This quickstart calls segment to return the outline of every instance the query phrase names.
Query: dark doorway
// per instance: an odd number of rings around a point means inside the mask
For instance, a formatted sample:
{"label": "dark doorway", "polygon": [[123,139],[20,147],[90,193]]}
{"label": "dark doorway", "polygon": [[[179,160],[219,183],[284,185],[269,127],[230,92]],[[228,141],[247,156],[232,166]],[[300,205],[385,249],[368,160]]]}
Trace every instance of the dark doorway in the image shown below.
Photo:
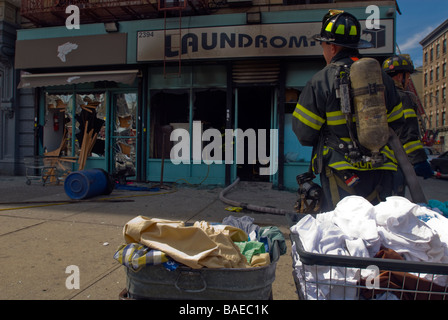
{"label": "dark doorway", "polygon": [[[265,139],[266,147],[266,154],[270,155],[270,138],[271,118],[273,87],[265,86],[259,86],[255,87],[246,87],[238,88],[238,128],[244,131],[248,129],[254,129],[256,134],[257,144],[256,150],[257,152],[257,160],[255,164],[248,162],[248,141],[247,137],[244,144],[245,150],[245,159],[244,164],[237,164],[237,176],[240,177],[241,181],[269,181],[269,175],[259,175],[259,169],[261,165],[258,160],[258,139],[261,138]],[[261,129],[266,129],[266,137],[260,137],[258,130]]]}

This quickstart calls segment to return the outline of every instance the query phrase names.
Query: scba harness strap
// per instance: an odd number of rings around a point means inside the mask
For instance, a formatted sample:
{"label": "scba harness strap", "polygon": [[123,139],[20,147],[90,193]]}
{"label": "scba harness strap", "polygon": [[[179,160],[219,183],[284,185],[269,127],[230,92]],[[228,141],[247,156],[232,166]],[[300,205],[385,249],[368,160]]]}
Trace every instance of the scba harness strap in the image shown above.
{"label": "scba harness strap", "polygon": [[[326,167],[325,172],[326,177],[328,178],[332,203],[335,208],[341,199],[340,195],[339,188],[351,195],[357,195],[355,188],[348,186],[344,180],[329,167]],[[364,199],[368,200],[370,202],[374,202],[375,200],[379,202],[381,201],[380,194],[381,189],[381,185],[382,184],[378,183],[374,190]]]}

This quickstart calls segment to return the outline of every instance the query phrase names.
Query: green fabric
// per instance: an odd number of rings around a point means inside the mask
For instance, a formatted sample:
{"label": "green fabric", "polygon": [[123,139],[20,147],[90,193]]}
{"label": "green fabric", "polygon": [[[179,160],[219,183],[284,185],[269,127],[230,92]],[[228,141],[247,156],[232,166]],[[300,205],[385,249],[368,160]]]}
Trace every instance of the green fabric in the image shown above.
{"label": "green fabric", "polygon": [[260,228],[259,234],[258,238],[259,240],[267,238],[268,246],[269,244],[269,249],[270,257],[271,261],[278,261],[279,257],[287,252],[287,247],[285,239],[283,234],[279,228],[275,226],[269,226]]}
{"label": "green fabric", "polygon": [[246,258],[248,263],[250,264],[253,256],[258,254],[265,253],[266,253],[264,243],[256,241],[250,241],[246,242],[235,242],[236,246],[237,245],[241,252]]}

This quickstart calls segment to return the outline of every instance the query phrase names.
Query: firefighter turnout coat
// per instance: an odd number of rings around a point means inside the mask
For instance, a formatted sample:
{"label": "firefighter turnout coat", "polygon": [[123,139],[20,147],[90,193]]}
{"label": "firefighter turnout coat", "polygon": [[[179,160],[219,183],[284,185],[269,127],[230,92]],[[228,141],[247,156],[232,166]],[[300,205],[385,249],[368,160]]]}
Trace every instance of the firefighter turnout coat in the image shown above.
{"label": "firefighter turnout coat", "polygon": [[[375,166],[371,163],[362,161],[356,162],[349,158],[347,153],[342,152],[332,144],[327,143],[329,137],[337,137],[338,141],[350,142],[350,137],[345,118],[341,110],[340,100],[336,96],[336,81],[341,65],[351,66],[353,62],[360,58],[357,49],[344,49],[337,54],[328,65],[313,76],[301,93],[293,115],[293,130],[302,146],[313,146],[311,166],[314,173],[328,172],[328,168],[337,173],[346,171],[363,173],[363,180],[368,172],[374,173],[379,170],[396,173],[398,164],[393,152],[387,144],[380,150],[385,160],[381,165]],[[383,81],[385,88],[385,96],[388,124],[397,134],[403,146],[411,141],[406,130],[401,130],[405,123],[404,113],[402,107],[402,103],[392,79],[383,72]],[[357,121],[353,115],[353,122]]]}
{"label": "firefighter turnout coat", "polygon": [[420,130],[419,123],[417,115],[418,109],[415,95],[411,92],[404,90],[402,84],[395,82],[398,93],[402,102],[402,106],[405,120],[405,123],[400,130],[404,131],[400,134],[402,137],[406,137],[407,140],[405,141],[403,146],[405,151],[408,156],[409,161],[414,165],[423,161],[427,161],[427,156],[423,148],[423,145],[420,138]]}

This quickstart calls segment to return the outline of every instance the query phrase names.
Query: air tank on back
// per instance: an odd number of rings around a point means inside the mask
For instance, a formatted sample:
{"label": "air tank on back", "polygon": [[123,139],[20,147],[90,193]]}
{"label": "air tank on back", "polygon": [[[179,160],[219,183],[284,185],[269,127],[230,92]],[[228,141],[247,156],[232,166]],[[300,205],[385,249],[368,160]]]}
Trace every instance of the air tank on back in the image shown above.
{"label": "air tank on back", "polygon": [[357,128],[357,132],[359,143],[364,147],[371,151],[372,155],[371,161],[374,166],[378,166],[382,164],[383,158],[379,150],[388,142],[389,134],[387,118],[387,111],[385,101],[385,88],[383,82],[381,67],[378,61],[372,58],[363,58],[354,62],[350,69],[350,77]]}

